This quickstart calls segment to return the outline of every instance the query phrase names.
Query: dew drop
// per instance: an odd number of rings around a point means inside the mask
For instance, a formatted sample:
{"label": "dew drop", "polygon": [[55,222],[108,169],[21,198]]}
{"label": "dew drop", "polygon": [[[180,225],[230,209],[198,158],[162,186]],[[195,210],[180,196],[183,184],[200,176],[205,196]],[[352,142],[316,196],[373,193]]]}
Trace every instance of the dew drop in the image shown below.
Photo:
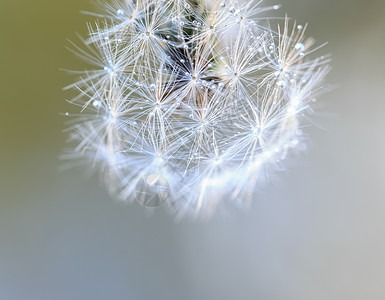
{"label": "dew drop", "polygon": [[143,176],[136,186],[136,192],[135,196],[139,204],[145,207],[154,208],[162,206],[168,198],[170,194],[170,188],[167,179],[163,176],[159,174],[153,174]]}
{"label": "dew drop", "polygon": [[93,105],[96,109],[96,107],[100,107],[101,103],[99,100],[95,100],[93,103]]}
{"label": "dew drop", "polygon": [[303,50],[304,48],[304,44],[302,43],[298,43],[295,45],[295,49],[299,50]]}

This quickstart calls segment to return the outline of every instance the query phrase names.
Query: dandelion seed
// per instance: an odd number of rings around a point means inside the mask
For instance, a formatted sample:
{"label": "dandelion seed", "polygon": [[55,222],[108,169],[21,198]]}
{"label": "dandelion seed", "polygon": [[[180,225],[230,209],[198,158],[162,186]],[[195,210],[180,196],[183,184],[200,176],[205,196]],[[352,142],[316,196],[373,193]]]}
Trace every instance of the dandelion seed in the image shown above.
{"label": "dandelion seed", "polygon": [[266,11],[280,9],[279,5],[262,7],[262,1],[174,0],[115,0],[104,5],[102,14],[94,14],[102,20],[90,29],[84,48],[75,46],[73,50],[94,67],[90,70],[75,72],[80,78],[67,88],[74,88],[79,94],[70,101],[80,107],[81,113],[67,131],[74,149],[65,156],[70,159],[79,159],[99,168],[110,193],[123,201],[136,201],[147,207],[166,206],[179,217],[186,215],[205,216],[213,214],[218,206],[227,201],[237,206],[249,205],[262,177],[266,176],[277,162],[286,158],[291,149],[304,149],[300,127],[302,116],[311,111],[310,105],[322,91],[322,83],[328,71],[329,56],[310,58],[315,50],[313,40],[305,38],[305,28],[301,25],[290,26],[288,19],[277,30],[264,21]]}

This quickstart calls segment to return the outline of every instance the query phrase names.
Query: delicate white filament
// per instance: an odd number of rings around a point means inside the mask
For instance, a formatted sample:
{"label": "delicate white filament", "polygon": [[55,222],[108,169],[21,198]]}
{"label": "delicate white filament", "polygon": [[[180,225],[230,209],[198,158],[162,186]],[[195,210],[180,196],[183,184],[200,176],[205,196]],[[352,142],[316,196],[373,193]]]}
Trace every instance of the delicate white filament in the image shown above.
{"label": "delicate white filament", "polygon": [[229,201],[239,205],[249,205],[259,180],[273,164],[285,157],[291,148],[297,148],[301,140],[301,116],[310,109],[310,103],[321,90],[321,84],[328,71],[329,57],[308,58],[316,49],[313,40],[304,37],[306,27],[299,25],[289,26],[288,19],[277,31],[262,21],[265,11],[279,9],[278,5],[267,7],[261,5],[262,1],[172,0],[121,0],[106,4],[101,14],[93,14],[102,19],[94,28],[90,28],[90,37],[84,41],[86,50],[75,46],[75,51],[87,62],[93,65],[94,69],[75,73],[80,75],[77,81],[68,87],[79,91],[72,102],[80,107],[81,113],[68,129],[70,139],[75,145],[68,158],[89,158],[93,165],[99,166],[110,192],[126,202],[135,199],[153,208],[159,204],[154,197],[158,197],[180,216],[185,214],[202,215],[212,214],[221,202]]}

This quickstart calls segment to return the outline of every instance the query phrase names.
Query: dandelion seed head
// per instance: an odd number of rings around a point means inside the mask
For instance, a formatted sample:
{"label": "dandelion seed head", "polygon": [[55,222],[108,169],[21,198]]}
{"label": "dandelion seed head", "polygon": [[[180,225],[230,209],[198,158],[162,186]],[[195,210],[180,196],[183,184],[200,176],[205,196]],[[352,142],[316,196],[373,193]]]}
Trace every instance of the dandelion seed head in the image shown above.
{"label": "dandelion seed head", "polygon": [[273,169],[277,162],[286,158],[291,149],[301,149],[303,144],[300,131],[303,115],[311,111],[310,104],[322,91],[322,83],[328,71],[329,56],[313,57],[314,41],[304,36],[306,27],[285,20],[283,25],[274,28],[265,21],[267,11],[280,9],[279,5],[263,7],[262,1],[172,0],[115,0],[104,5],[100,14],[94,14],[99,20],[93,27],[89,26],[89,37],[83,41],[84,47],[73,46],[73,51],[93,67],[83,72],[74,72],[79,78],[68,87],[79,93],[70,101],[79,107],[80,114],[76,116],[67,131],[73,149],[65,156],[69,159],[87,161],[102,174],[109,192],[123,201],[137,201],[145,207],[166,206],[178,216],[209,216],[224,202],[230,202],[237,206],[249,206],[261,180]]}

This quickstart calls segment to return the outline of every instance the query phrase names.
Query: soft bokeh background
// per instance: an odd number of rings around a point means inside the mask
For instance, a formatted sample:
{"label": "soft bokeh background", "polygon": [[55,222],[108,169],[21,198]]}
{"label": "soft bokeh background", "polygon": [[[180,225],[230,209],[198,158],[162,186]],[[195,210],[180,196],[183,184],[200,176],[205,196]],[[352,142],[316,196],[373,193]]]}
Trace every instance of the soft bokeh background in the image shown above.
{"label": "soft bokeh background", "polygon": [[99,185],[97,178],[87,179],[78,171],[58,172],[58,155],[64,144],[62,112],[68,111],[61,88],[72,80],[58,68],[80,68],[83,64],[64,48],[67,38],[75,38],[75,32],[85,33],[85,16],[78,11],[93,9],[88,0],[38,0],[30,1],[0,0],[0,112],[0,300],[20,300],[185,299],[221,299],[314,300],[339,299],[344,300],[385,299],[385,0],[283,0],[282,15],[286,12],[302,24],[310,22],[309,33],[320,42],[330,41],[323,51],[333,53],[333,70],[328,79],[339,87],[321,98],[317,121],[320,126],[308,129],[312,142],[310,149],[289,167],[288,171],[261,192],[249,214],[231,210],[205,223],[184,222],[175,223],[172,217],[161,210],[149,217],[139,205],[123,206],[111,200]]}

